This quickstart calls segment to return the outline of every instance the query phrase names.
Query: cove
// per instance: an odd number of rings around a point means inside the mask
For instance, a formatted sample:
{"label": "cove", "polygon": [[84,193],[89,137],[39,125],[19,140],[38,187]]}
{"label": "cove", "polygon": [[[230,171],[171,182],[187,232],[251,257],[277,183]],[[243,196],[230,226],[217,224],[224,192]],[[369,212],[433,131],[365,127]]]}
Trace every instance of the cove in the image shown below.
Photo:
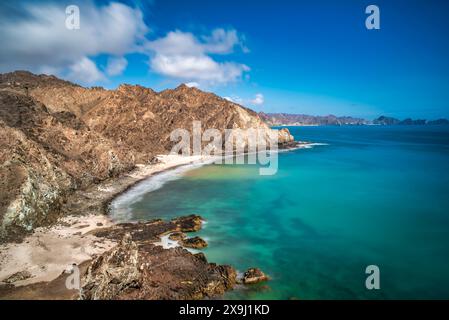
{"label": "cove", "polygon": [[[445,126],[374,126],[330,127],[289,127],[296,139],[317,142],[314,147],[279,153],[279,170],[275,176],[259,176],[257,165],[209,165],[184,172],[175,179],[169,179],[160,188],[144,194],[127,206],[130,221],[158,218],[168,219],[192,213],[200,214],[207,222],[199,233],[210,244],[203,251],[210,262],[232,265],[242,272],[250,267],[259,267],[271,277],[271,281],[231,291],[224,296],[228,299],[379,299],[449,298],[449,280],[446,275],[449,264],[449,196],[449,128]],[[381,290],[367,290],[365,286],[366,275],[365,270],[368,265],[377,265],[380,270]]]}

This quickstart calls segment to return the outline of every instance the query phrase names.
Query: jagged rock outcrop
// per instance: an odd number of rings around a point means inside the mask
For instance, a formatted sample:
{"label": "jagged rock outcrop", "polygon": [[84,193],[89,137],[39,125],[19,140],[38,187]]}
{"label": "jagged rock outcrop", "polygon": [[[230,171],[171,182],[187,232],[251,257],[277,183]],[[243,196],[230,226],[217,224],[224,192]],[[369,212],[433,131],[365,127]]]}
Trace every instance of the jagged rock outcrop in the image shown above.
{"label": "jagged rock outcrop", "polygon": [[133,241],[130,234],[126,234],[120,244],[110,251],[96,258],[89,267],[82,281],[83,285],[83,299],[90,299],[178,299],[199,299],[220,295],[234,286],[236,282],[236,272],[231,266],[222,266],[208,263],[203,254],[195,255],[180,247],[169,249],[165,249],[151,244],[140,246]]}
{"label": "jagged rock outcrop", "polygon": [[[101,88],[85,88],[52,76],[36,75],[23,71],[0,74],[0,184],[0,240],[20,238],[20,235],[36,227],[52,223],[61,213],[61,206],[74,190],[85,188],[102,180],[119,175],[130,170],[137,164],[152,163],[156,154],[169,152],[175,143],[169,140],[172,130],[180,128],[192,131],[192,121],[201,121],[202,129],[215,128],[221,130],[236,128],[244,129],[253,128],[261,129],[265,136],[273,132],[253,111],[209,93],[182,85],[175,89],[158,92],[139,86],[123,85],[114,91]],[[287,129],[278,133],[280,144],[289,144],[293,139]]]}
{"label": "jagged rock outcrop", "polygon": [[208,263],[203,253],[193,254],[181,247],[166,249],[156,245],[162,235],[172,233],[182,234],[200,230],[202,223],[202,218],[197,215],[190,215],[166,221],[159,220],[137,223],[124,223],[98,230],[93,233],[97,237],[110,239],[115,241],[120,240],[117,246],[93,260],[82,279],[84,299],[200,299],[222,294],[233,287],[236,283],[236,272],[231,266],[224,266]]}

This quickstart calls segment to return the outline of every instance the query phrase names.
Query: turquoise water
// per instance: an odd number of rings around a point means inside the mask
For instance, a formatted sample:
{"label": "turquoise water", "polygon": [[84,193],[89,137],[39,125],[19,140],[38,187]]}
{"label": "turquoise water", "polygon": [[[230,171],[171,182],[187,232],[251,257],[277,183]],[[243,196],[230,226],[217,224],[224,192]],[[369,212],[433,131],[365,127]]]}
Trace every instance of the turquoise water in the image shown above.
{"label": "turquoise water", "polygon": [[[188,172],[180,179],[166,182],[160,189],[143,195],[140,200],[130,205],[132,220],[144,220],[157,217],[167,218],[196,213],[208,220],[205,228],[198,233],[210,243],[204,251],[210,261],[234,265],[240,272],[255,265],[271,276],[271,281],[257,285],[241,288],[227,294],[224,298],[263,299],[363,299],[449,298],[449,128],[437,126],[404,126],[388,127],[364,126],[360,127],[291,127],[291,132],[298,139],[328,144],[279,154],[279,172],[273,176],[260,176],[256,165],[210,165]],[[381,290],[368,291],[365,287],[365,267],[372,264],[379,266]]]}

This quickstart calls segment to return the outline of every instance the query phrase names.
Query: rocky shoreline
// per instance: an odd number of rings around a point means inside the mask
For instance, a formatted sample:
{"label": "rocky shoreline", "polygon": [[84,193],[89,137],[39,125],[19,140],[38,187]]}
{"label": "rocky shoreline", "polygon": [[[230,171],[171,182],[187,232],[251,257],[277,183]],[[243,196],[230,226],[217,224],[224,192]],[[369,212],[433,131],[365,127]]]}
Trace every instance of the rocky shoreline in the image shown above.
{"label": "rocky shoreline", "polygon": [[157,220],[135,224],[129,223],[119,224],[109,228],[101,229],[95,232],[96,237],[103,237],[113,240],[119,240],[119,244],[111,250],[93,260],[82,280],[83,286],[82,293],[84,299],[194,299],[213,298],[234,287],[237,281],[237,273],[231,266],[208,263],[203,253],[194,254],[181,247],[165,249],[156,244],[161,236],[175,232],[194,232],[201,229],[202,218],[196,214],[167,221]]}
{"label": "rocky shoreline", "polygon": [[[139,168],[130,174],[104,182],[94,188],[76,192],[64,205],[64,209],[71,213],[70,218],[60,219],[55,226],[39,229],[20,243],[2,245],[0,259],[0,299],[79,299],[79,292],[66,289],[64,280],[68,276],[64,271],[70,263],[78,265],[82,273],[82,299],[191,299],[214,298],[233,288],[238,282],[247,283],[244,279],[237,279],[237,273],[231,266],[209,263],[202,253],[192,253],[185,248],[203,249],[208,244],[199,237],[188,237],[185,233],[199,231],[202,220],[200,216],[192,215],[165,222],[161,220],[154,220],[143,223],[127,223],[115,224],[106,215],[110,201],[140,181],[154,174],[196,161],[210,161],[211,159],[202,157],[198,158],[181,159],[177,156],[166,156],[160,163]],[[180,246],[173,248],[164,248],[158,244],[164,235],[176,238]],[[58,256],[58,250],[64,251],[66,260],[54,261],[53,257]],[[55,266],[51,271],[45,269],[45,263]],[[36,255],[42,258],[38,261],[29,261]]]}

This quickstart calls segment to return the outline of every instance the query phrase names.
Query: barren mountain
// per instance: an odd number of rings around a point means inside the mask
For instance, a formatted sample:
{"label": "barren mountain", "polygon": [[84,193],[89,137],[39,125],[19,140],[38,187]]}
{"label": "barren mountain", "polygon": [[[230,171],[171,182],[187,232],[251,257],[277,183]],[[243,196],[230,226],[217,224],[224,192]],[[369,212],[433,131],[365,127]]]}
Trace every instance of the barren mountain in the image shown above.
{"label": "barren mountain", "polygon": [[300,114],[274,113],[259,113],[259,116],[268,124],[272,126],[287,125],[292,125],[290,126],[299,125],[361,125],[370,123],[367,120],[359,118],[355,118],[347,116],[339,117],[333,115],[321,116],[315,116]]}
{"label": "barren mountain", "polygon": [[[138,163],[148,163],[156,154],[169,152],[173,144],[169,138],[171,131],[177,128],[192,129],[192,121],[197,120],[201,121],[203,129],[212,128],[223,130],[229,128],[261,128],[268,133],[272,131],[253,111],[209,93],[182,85],[175,89],[158,92],[139,86],[123,85],[114,91],[101,88],[85,88],[52,76],[36,75],[23,71],[0,75],[0,220],[0,239],[14,238],[36,227],[50,223],[61,214],[60,209],[61,203],[75,190],[87,187],[102,180],[119,175],[130,170]],[[280,144],[291,142],[293,138],[286,129],[279,132]]]}

